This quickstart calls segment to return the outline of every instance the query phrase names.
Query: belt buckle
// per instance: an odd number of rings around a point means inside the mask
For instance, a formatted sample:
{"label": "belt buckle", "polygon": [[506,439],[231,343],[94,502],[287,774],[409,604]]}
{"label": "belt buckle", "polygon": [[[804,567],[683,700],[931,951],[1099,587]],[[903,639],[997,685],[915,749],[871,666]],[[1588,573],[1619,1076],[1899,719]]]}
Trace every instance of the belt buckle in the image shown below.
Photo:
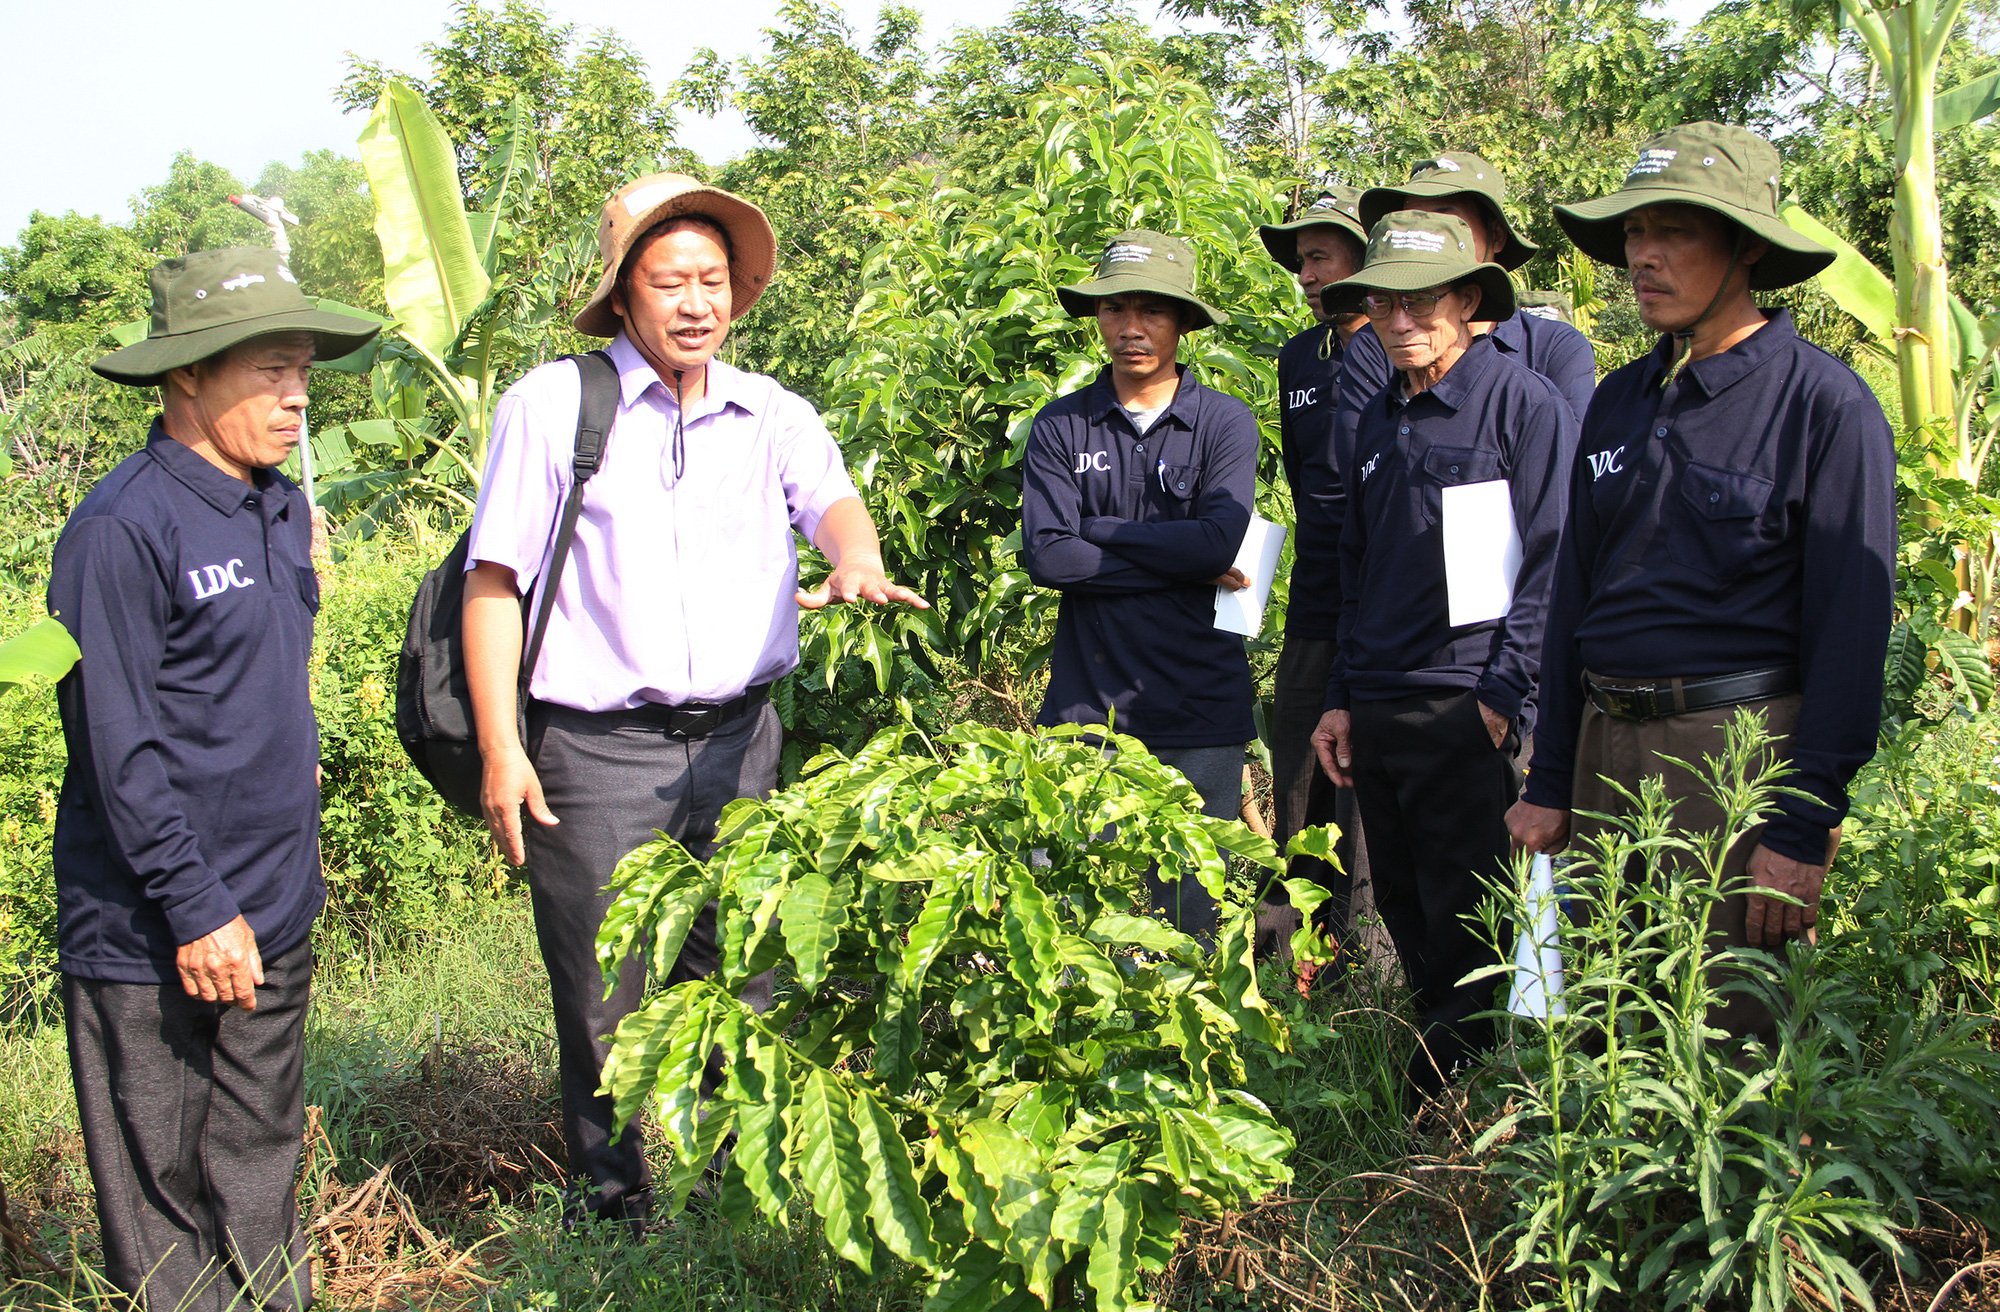
{"label": "belt buckle", "polygon": [[678,711],[667,729],[667,736],[679,740],[690,740],[704,736],[713,730],[719,720],[720,707],[710,706],[694,712]]}

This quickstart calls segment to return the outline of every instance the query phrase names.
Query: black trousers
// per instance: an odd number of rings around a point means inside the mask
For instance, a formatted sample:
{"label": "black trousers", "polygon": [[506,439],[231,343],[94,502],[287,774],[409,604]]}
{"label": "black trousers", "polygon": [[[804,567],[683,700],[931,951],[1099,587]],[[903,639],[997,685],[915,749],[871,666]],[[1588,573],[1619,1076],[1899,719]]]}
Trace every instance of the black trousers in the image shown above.
{"label": "black trousers", "polygon": [[[1311,736],[1322,717],[1326,688],[1337,648],[1335,640],[1299,638],[1287,635],[1276,667],[1271,732],[1275,839],[1281,851],[1294,835],[1307,828],[1333,822],[1341,830],[1335,846],[1340,868],[1313,856],[1289,859],[1286,876],[1308,879],[1326,889],[1330,895],[1315,918],[1321,934],[1353,951],[1352,920],[1353,889],[1366,868],[1360,821],[1352,789],[1338,788],[1321,768],[1311,745]],[[1285,900],[1281,889],[1272,900]]]}
{"label": "black trousers", "polygon": [[[614,1100],[597,1092],[611,1032],[641,1002],[645,981],[644,963],[628,958],[608,999],[595,955],[596,935],[611,901],[608,884],[618,861],[661,831],[677,839],[699,860],[713,853],[719,812],[733,799],[770,793],[776,781],[783,735],[774,709],[766,702],[702,739],[675,740],[656,726],[616,712],[593,714],[537,702],[530,705],[528,750],[558,826],[526,822],[527,867],[540,949],[552,989],[564,1130],[572,1176],[590,1187],[585,1206],[598,1215],[639,1217],[650,1207],[650,1173],[636,1125],[612,1142]],[[699,915],[665,984],[706,977],[720,965],[714,905]],[[742,999],[760,1011],[770,1006],[771,982],[767,974],[746,989]]]}
{"label": "black trousers", "polygon": [[313,1296],[294,1188],[303,1135],[303,1038],[313,960],[309,943],[264,962],[266,976],[253,1013],[188,996],[179,983],[135,985],[64,976],[65,1018],[74,1085],[101,1227],[106,1277],[137,1306],[155,1312],[280,1311],[310,1307]]}
{"label": "black trousers", "polygon": [[1492,1045],[1494,1022],[1472,1018],[1492,1006],[1495,981],[1461,985],[1464,975],[1500,959],[1469,921],[1486,891],[1483,879],[1499,875],[1511,856],[1504,816],[1520,788],[1513,738],[1496,750],[1471,691],[1444,691],[1352,704],[1351,744],[1357,800],[1363,817],[1376,907],[1390,933],[1415,999],[1423,1043],[1408,1071],[1413,1092],[1425,1096],[1440,1090],[1459,1060]]}

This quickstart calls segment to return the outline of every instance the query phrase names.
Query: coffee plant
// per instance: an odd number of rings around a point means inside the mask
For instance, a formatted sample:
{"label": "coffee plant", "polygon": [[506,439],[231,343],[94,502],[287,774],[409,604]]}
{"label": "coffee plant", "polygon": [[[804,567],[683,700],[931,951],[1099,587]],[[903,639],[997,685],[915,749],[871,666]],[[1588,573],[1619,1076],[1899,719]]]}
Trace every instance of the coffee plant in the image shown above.
{"label": "coffee plant", "polygon": [[[885,730],[853,756],[822,753],[794,787],[725,810],[719,851],[704,865],[665,837],[628,855],[614,876],[617,897],[598,938],[606,970],[637,951],[664,972],[703,905],[717,902],[723,963],[713,978],[670,987],[621,1023],[603,1078],[622,1120],[648,1108],[676,1156],[668,1187],[677,1208],[703,1180],[726,1216],[784,1223],[794,1196],[810,1203],[834,1252],[865,1271],[889,1253],[927,1273],[927,1309],[1149,1308],[1142,1285],[1173,1253],[1182,1217],[1237,1207],[1288,1181],[1292,1137],[1242,1085],[1244,1045],[1286,1046],[1286,1029],[1259,992],[1251,953],[1255,898],[1231,893],[1230,858],[1265,873],[1282,868],[1273,845],[1237,823],[1202,816],[1198,793],[1131,739],[1073,726],[1031,734],[965,724],[943,736],[943,750],[908,751],[909,729]],[[1213,951],[1145,912],[1143,874],[1155,864],[1200,883],[1225,906]],[[772,1009],[757,1015],[735,997],[747,980],[775,967],[783,980]],[[719,1050],[727,1075],[704,1097],[704,1071]],[[1302,836],[1303,850],[1328,849],[1328,830]],[[1309,906],[1317,890],[1291,884],[1298,905]],[[711,1163],[734,1140],[718,1179]]]}

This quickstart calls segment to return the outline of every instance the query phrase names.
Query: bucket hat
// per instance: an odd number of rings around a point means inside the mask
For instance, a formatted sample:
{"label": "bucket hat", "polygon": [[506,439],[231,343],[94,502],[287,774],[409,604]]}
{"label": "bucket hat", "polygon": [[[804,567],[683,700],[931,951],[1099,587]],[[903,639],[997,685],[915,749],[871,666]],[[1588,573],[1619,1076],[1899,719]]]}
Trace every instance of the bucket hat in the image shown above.
{"label": "bucket hat", "polygon": [[1200,321],[1194,326],[1216,326],[1226,322],[1227,317],[1195,296],[1195,256],[1192,247],[1182,238],[1137,228],[1121,233],[1108,243],[1098,263],[1095,277],[1087,282],[1057,287],[1057,297],[1063,308],[1074,317],[1090,317],[1096,313],[1096,301],[1107,296],[1145,294],[1161,296],[1194,308]]}
{"label": "bucket hat", "polygon": [[101,357],[90,366],[96,373],[115,382],[136,386],[157,386],[169,371],[194,364],[254,338],[278,332],[307,332],[315,338],[316,355],[322,360],[337,358],[359,348],[379,332],[380,323],[320,309],[304,294],[278,252],[268,247],[231,247],[194,252],[162,261],[150,271],[151,313],[146,338]]}
{"label": "bucket hat", "polygon": [[1296,275],[1303,265],[1297,250],[1300,233],[1306,228],[1328,226],[1348,234],[1360,245],[1366,246],[1368,230],[1361,220],[1358,208],[1361,189],[1345,185],[1332,185],[1318,197],[1296,218],[1284,224],[1260,226],[1258,230],[1263,244],[1274,260]]}
{"label": "bucket hat", "polygon": [[612,295],[627,257],[641,236],[665,221],[688,215],[700,215],[720,225],[728,237],[733,322],[751,308],[775,274],[776,236],[766,216],[754,203],[680,173],[658,173],[632,180],[613,193],[602,208],[597,235],[604,271],[588,302],[572,321],[578,332],[600,337],[615,337],[623,324],[612,304]]}
{"label": "bucket hat", "polygon": [[1548,290],[1524,290],[1517,291],[1518,313],[1574,325],[1574,309],[1571,297],[1563,292]]}
{"label": "bucket hat", "polygon": [[1470,152],[1445,152],[1414,164],[1409,181],[1397,187],[1379,186],[1364,192],[1358,205],[1360,216],[1371,232],[1386,214],[1410,208],[1410,201],[1470,196],[1482,201],[1497,218],[1507,235],[1507,243],[1494,258],[1506,270],[1517,269],[1540,250],[1516,228],[1507,211],[1508,186],[1499,171],[1480,155]]}
{"label": "bucket hat", "polygon": [[1815,276],[1833,262],[1836,254],[1789,227],[1778,215],[1781,162],[1777,151],[1766,139],[1745,128],[1709,122],[1680,125],[1645,142],[1620,188],[1609,195],[1555,207],[1556,219],[1578,247],[1593,258],[1616,267],[1626,267],[1623,220],[1630,212],[1650,205],[1676,203],[1704,208],[1733,222],[1771,247],[1750,269],[1749,287],[1768,290],[1793,285]]}
{"label": "bucket hat", "polygon": [[1456,216],[1417,211],[1396,211],[1385,216],[1372,228],[1362,269],[1349,278],[1330,285],[1324,294],[1373,291],[1412,292],[1467,281],[1481,287],[1482,297],[1477,313],[1478,320],[1496,322],[1510,318],[1516,312],[1516,297],[1511,277],[1498,263],[1477,261],[1470,228]]}

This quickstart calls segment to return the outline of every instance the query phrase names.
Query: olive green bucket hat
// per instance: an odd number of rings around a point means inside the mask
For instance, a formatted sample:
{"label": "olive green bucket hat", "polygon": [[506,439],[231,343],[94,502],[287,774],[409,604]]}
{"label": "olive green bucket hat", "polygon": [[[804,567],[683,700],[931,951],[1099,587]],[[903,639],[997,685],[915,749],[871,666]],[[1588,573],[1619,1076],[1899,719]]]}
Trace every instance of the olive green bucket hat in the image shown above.
{"label": "olive green bucket hat", "polygon": [[279,332],[305,332],[313,335],[318,359],[333,359],[358,349],[379,332],[380,323],[320,309],[303,291],[273,248],[232,247],[196,252],[162,261],[148,273],[153,302],[146,338],[95,360],[91,369],[109,380],[135,386],[157,386],[169,371],[197,363],[253,338]]}
{"label": "olive green bucket hat", "polygon": [[1770,249],[1751,267],[1749,287],[1764,290],[1786,287],[1810,279],[1832,263],[1836,254],[1790,228],[1777,214],[1780,195],[1780,156],[1767,140],[1746,128],[1698,121],[1677,127],[1644,142],[1620,189],[1610,195],[1554,207],[1558,222],[1579,248],[1598,261],[1620,268],[1626,265],[1623,219],[1631,212],[1650,205],[1679,203],[1706,209],[1732,221],[1748,233],[1769,243]]}
{"label": "olive green bucket hat", "polygon": [[1477,261],[1470,228],[1456,216],[1417,211],[1398,211],[1385,216],[1372,228],[1362,269],[1349,278],[1330,285],[1325,294],[1375,291],[1414,292],[1465,281],[1479,286],[1482,292],[1477,320],[1497,322],[1513,317],[1518,302],[1510,275],[1498,263]]}
{"label": "olive green bucket hat", "polygon": [[1199,326],[1216,326],[1227,322],[1227,317],[1194,295],[1196,270],[1194,250],[1184,239],[1148,230],[1136,229],[1123,232],[1109,242],[1098,262],[1095,278],[1087,282],[1057,287],[1058,300],[1067,312],[1078,318],[1095,316],[1097,300],[1110,296],[1151,294],[1179,302],[1196,310]]}
{"label": "olive green bucket hat", "polygon": [[1260,226],[1258,230],[1263,244],[1274,260],[1293,273],[1299,273],[1303,264],[1298,253],[1298,241],[1303,230],[1316,227],[1332,227],[1352,237],[1358,245],[1365,247],[1369,231],[1361,221],[1358,206],[1362,190],[1353,186],[1333,185],[1318,197],[1296,218],[1284,224]]}
{"label": "olive green bucket hat", "polygon": [[1397,187],[1384,186],[1372,188],[1362,194],[1359,204],[1360,216],[1371,232],[1386,214],[1411,208],[1412,201],[1470,196],[1483,203],[1499,221],[1508,239],[1494,260],[1510,272],[1526,263],[1540,248],[1520,233],[1507,211],[1508,186],[1499,171],[1480,155],[1470,152],[1446,152],[1418,161],[1413,167],[1409,181]]}
{"label": "olive green bucket hat", "polygon": [[1572,325],[1574,324],[1574,309],[1571,297],[1560,291],[1523,289],[1517,292],[1518,313]]}

